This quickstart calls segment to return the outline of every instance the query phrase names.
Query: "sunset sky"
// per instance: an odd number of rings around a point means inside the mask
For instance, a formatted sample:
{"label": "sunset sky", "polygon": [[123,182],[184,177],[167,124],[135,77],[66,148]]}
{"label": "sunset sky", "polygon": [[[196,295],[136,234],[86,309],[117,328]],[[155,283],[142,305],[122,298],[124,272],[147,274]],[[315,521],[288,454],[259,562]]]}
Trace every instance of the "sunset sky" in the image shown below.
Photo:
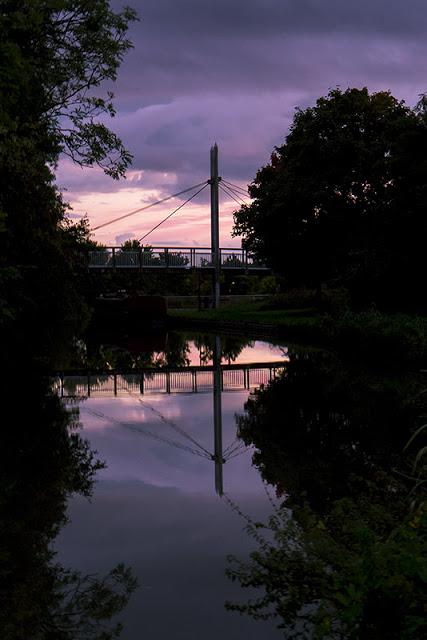
{"label": "sunset sky", "polygon": [[[243,188],[254,178],[257,169],[268,161],[273,147],[284,142],[296,106],[307,107],[333,87],[368,86],[370,91],[387,90],[413,107],[420,93],[427,92],[427,14],[425,0],[215,0],[127,0],[138,11],[141,21],[132,26],[130,33],[135,48],[126,56],[114,88],[117,117],[108,124],[122,139],[135,158],[126,180],[114,181],[96,169],[81,169],[65,159],[59,165],[56,179],[66,199],[73,207],[72,217],[76,219],[86,213],[93,226],[207,179],[209,171],[209,147],[216,140],[220,151],[220,175]],[[205,192],[149,237],[152,245],[206,246],[210,244],[209,193]],[[93,237],[107,244],[119,244],[128,238],[139,238],[181,203],[177,199],[102,229]],[[240,239],[230,237],[235,201],[222,196],[220,232],[222,246],[240,246]],[[123,3],[112,1],[112,5],[119,9]]]}

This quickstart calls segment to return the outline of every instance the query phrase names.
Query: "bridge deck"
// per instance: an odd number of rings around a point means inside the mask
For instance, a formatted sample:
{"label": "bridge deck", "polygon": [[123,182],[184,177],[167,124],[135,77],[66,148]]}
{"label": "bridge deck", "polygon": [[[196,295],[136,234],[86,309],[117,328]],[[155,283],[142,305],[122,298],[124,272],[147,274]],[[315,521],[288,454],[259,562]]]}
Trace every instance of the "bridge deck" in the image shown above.
{"label": "bridge deck", "polygon": [[[144,369],[130,372],[100,371],[87,372],[80,370],[58,373],[53,380],[54,389],[62,398],[126,396],[130,393],[147,394],[195,393],[212,392],[214,387],[214,366],[193,366],[182,368]],[[283,371],[286,363],[282,361],[275,362],[238,365],[221,365],[221,386],[223,391],[246,390],[267,384]]]}
{"label": "bridge deck", "polygon": [[[105,247],[105,249],[89,252],[89,269],[158,269],[189,270],[193,269],[205,271],[213,270],[213,255],[210,248],[178,247],[145,247],[135,251],[124,250],[119,247]],[[267,267],[258,261],[246,251],[242,249],[222,248],[219,255],[220,268],[226,270],[257,271],[269,271]]]}

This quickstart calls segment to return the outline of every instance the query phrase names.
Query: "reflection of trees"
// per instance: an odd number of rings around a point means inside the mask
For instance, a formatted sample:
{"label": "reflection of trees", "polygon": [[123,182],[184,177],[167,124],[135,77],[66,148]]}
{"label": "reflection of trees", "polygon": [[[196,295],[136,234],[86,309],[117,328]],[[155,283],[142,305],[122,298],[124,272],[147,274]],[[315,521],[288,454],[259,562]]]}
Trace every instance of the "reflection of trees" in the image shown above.
{"label": "reflection of trees", "polygon": [[425,637],[423,610],[426,594],[425,574],[427,545],[425,501],[411,509],[408,490],[394,468],[403,468],[402,450],[419,416],[425,409],[420,382],[416,376],[407,376],[404,380],[346,368],[332,357],[307,354],[303,357],[293,356],[284,377],[252,395],[246,405],[246,414],[238,418],[239,432],[246,444],[254,444],[257,450],[253,458],[262,475],[285,499],[264,530],[259,523],[249,522],[248,529],[260,546],[247,563],[231,559],[228,574],[243,586],[263,588],[263,594],[247,603],[228,606],[257,618],[274,614],[287,638],[313,638],[396,639]]}
{"label": "reflection of trees", "polygon": [[66,412],[56,397],[46,393],[47,385],[37,376],[29,375],[24,402],[19,389],[9,388],[8,400],[16,412],[15,424],[2,432],[2,446],[0,454],[0,537],[1,541],[0,570],[0,626],[4,639],[27,638],[111,638],[116,625],[109,620],[123,608],[135,586],[135,581],[129,570],[120,565],[104,578],[83,575],[64,568],[54,562],[52,542],[66,521],[67,498],[75,492],[89,497],[96,472],[102,466],[77,430],[76,415]]}
{"label": "reflection of trees", "polygon": [[[163,350],[145,350],[137,351],[112,344],[94,344],[86,345],[80,341],[75,345],[74,360],[67,366],[84,369],[105,371],[109,370],[128,371],[152,367],[184,367],[190,365],[190,344],[191,340],[186,334],[169,332]],[[233,363],[244,348],[253,344],[248,339],[232,336],[223,336],[221,340],[222,350],[222,359]],[[194,343],[200,354],[200,360],[203,365],[212,361],[215,337],[209,334],[196,336]]]}
{"label": "reflection of trees", "polygon": [[254,391],[245,406],[246,413],[238,418],[239,434],[247,444],[254,444],[257,449],[254,459],[265,480],[291,496],[292,502],[301,504],[309,495],[310,505],[318,511],[325,509],[329,501],[347,495],[357,477],[369,475],[373,478],[380,468],[390,469],[399,463],[401,452],[422,410],[422,382],[415,377],[387,377],[361,370],[347,368],[331,356],[308,354],[298,356],[292,355],[283,377],[265,389]]}
{"label": "reflection of trees", "polygon": [[[227,335],[229,336],[221,336],[221,359],[227,360],[229,363],[235,361],[245,347],[249,347],[253,345],[253,343],[245,338]],[[195,345],[199,350],[201,363],[205,364],[213,360],[215,337],[211,334],[197,336],[195,340]]]}
{"label": "reflection of trees", "polygon": [[182,334],[172,332],[168,334],[165,348],[164,357],[165,365],[171,367],[181,367],[188,366],[190,363],[189,355],[190,351],[190,347],[189,342],[183,334]]}
{"label": "reflection of trees", "polygon": [[67,364],[69,368],[106,371],[111,370],[126,370],[126,371],[154,366],[164,366],[165,362],[164,352],[152,350],[134,351],[116,344],[94,344],[92,343],[88,345],[84,344],[74,351],[74,357]]}

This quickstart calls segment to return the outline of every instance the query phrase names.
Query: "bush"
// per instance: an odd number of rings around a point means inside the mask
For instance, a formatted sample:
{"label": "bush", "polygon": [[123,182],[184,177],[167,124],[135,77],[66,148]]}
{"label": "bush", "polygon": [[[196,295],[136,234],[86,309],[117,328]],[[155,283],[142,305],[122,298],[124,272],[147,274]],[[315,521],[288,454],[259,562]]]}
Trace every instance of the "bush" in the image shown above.
{"label": "bush", "polygon": [[330,315],[326,316],[322,323],[322,330],[333,344],[338,348],[353,352],[390,358],[391,355],[393,360],[414,361],[422,361],[427,355],[427,319],[419,316],[409,316],[401,314],[387,315],[372,311],[358,313],[348,312],[338,318],[334,318]]}
{"label": "bush", "polygon": [[318,295],[315,290],[307,289],[290,289],[289,291],[275,295],[267,302],[263,305],[263,309],[267,310],[282,309],[307,308],[318,306]]}
{"label": "bush", "polygon": [[321,310],[334,316],[339,316],[349,311],[351,299],[348,289],[342,287],[338,288],[327,288],[322,290],[320,306]]}

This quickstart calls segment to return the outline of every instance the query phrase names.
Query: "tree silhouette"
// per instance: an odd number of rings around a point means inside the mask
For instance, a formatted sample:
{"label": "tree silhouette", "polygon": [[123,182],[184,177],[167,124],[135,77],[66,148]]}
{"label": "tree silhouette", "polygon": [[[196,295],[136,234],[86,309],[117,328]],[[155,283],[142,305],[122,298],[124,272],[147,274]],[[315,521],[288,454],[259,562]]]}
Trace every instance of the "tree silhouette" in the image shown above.
{"label": "tree silhouette", "polygon": [[235,214],[234,234],[243,236],[243,245],[287,278],[290,284],[316,286],[323,282],[348,287],[358,303],[374,302],[395,308],[422,305],[419,294],[423,251],[422,242],[427,228],[424,213],[427,190],[425,148],[427,137],[426,101],[422,101],[417,110],[411,110],[387,92],[370,93],[365,89],[332,90],[327,96],[318,99],[315,106],[297,111],[286,142],[274,149],[270,163],[260,169],[249,189],[253,202],[240,208]]}

